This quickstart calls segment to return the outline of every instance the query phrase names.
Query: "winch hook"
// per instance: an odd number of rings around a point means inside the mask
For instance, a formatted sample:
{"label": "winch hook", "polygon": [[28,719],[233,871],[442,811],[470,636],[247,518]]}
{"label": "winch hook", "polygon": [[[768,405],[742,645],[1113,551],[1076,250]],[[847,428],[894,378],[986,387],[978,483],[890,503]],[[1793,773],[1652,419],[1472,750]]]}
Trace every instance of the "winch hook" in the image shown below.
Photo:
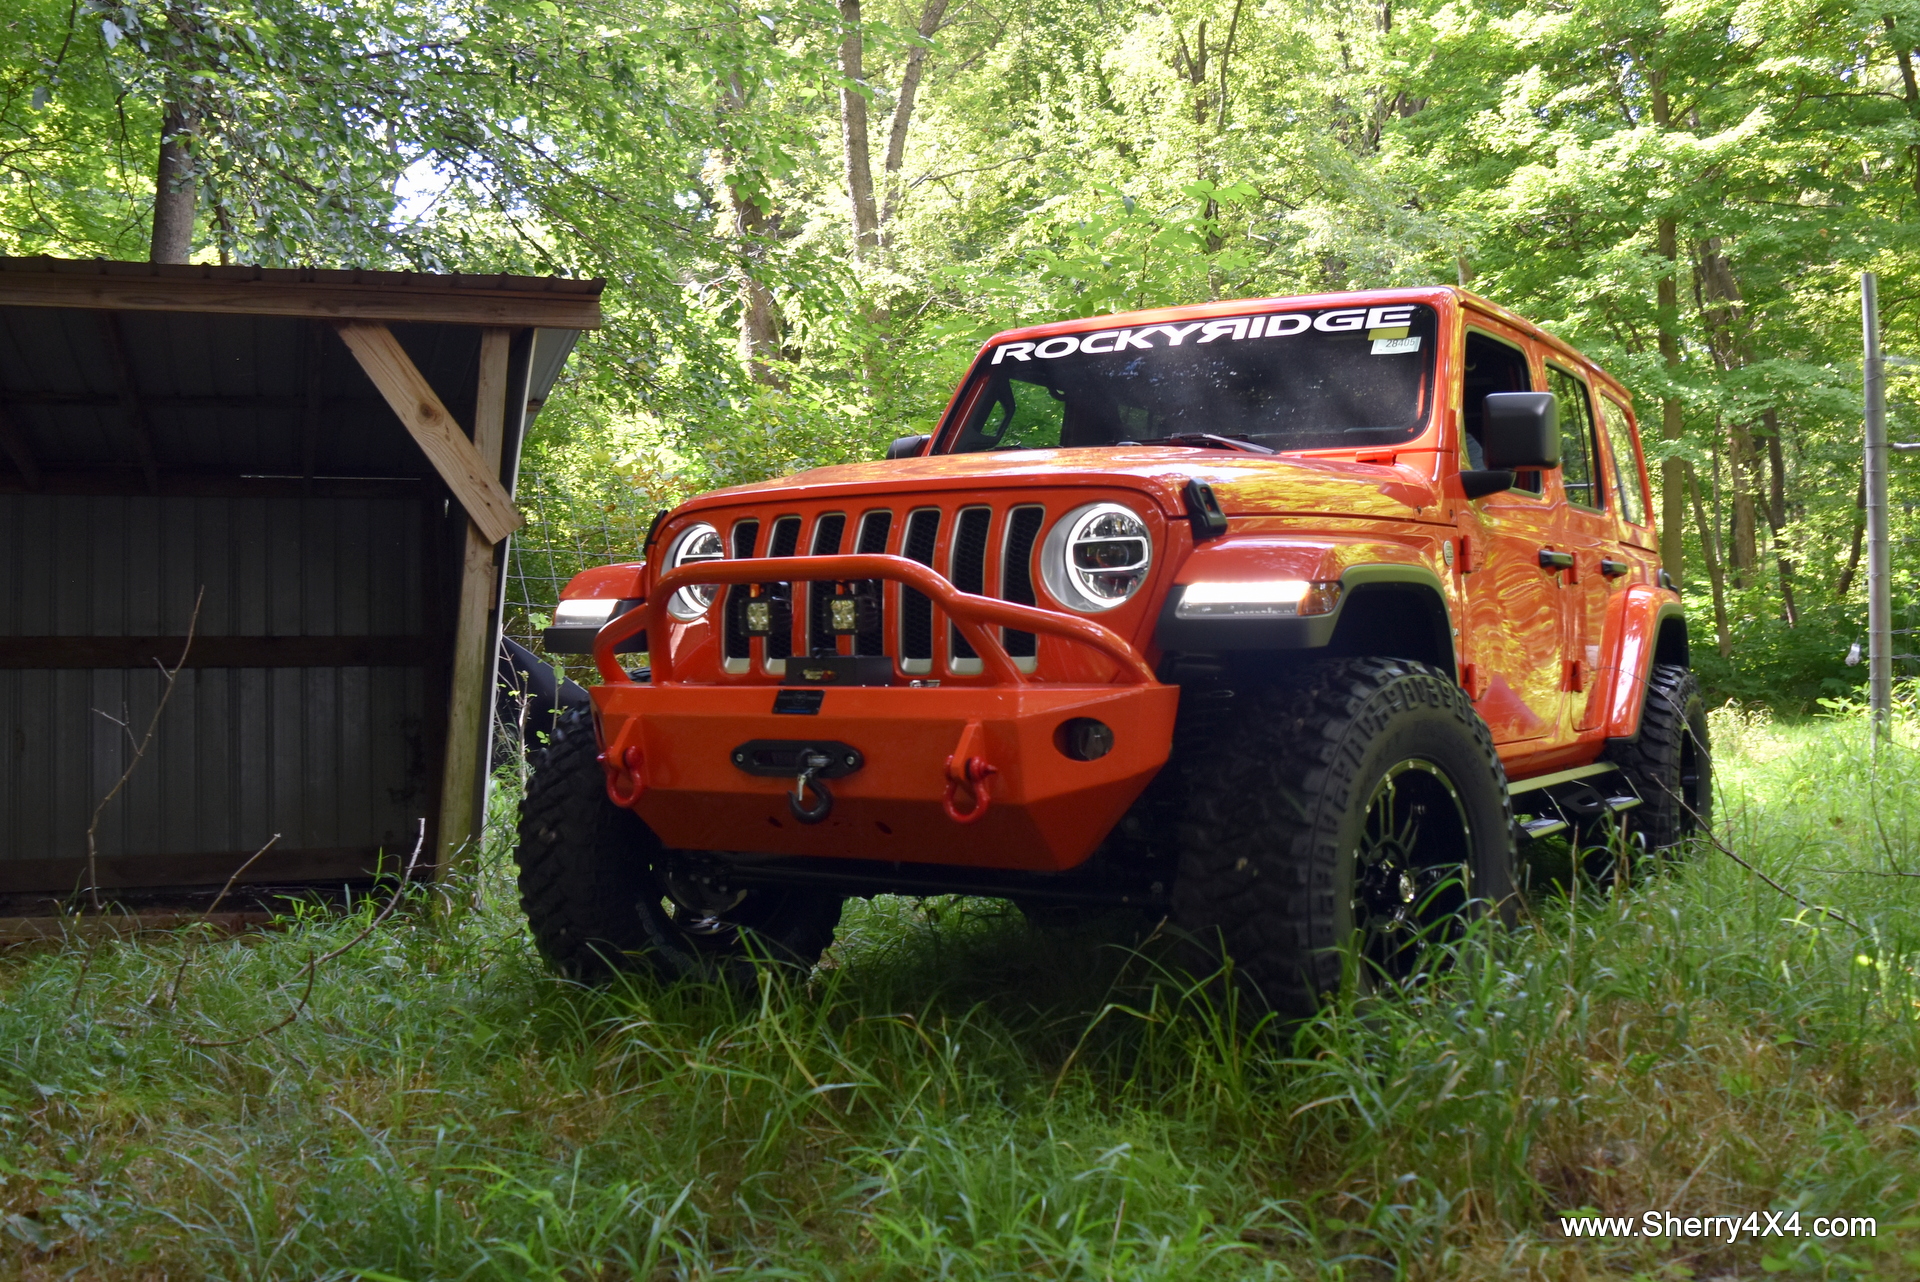
{"label": "winch hook", "polygon": [[[832,758],[818,751],[809,751],[803,757],[801,763],[803,768],[796,778],[794,788],[788,797],[790,811],[800,823],[810,825],[818,824],[828,817],[833,807],[834,799],[824,782],[816,777],[818,772],[833,764]],[[810,805],[806,795],[810,788],[818,800]]]}

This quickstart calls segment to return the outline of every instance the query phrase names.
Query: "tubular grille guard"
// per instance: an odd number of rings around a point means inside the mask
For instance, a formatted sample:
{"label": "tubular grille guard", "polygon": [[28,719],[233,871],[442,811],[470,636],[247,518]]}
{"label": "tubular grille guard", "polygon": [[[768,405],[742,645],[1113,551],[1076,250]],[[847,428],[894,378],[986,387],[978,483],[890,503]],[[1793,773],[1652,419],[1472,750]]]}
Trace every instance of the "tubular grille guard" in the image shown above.
{"label": "tubular grille guard", "polygon": [[[887,579],[922,594],[951,620],[982,661],[984,672],[997,684],[1017,686],[1027,681],[994,630],[1001,628],[1047,634],[1088,646],[1119,665],[1116,681],[1126,684],[1155,684],[1153,670],[1119,635],[1091,620],[963,592],[926,565],[895,555],[855,555],[728,560],[687,566],[662,574],[653,584],[645,607],[632,609],[608,622],[596,636],[593,656],[604,681],[610,685],[634,684],[615,658],[614,647],[645,630],[650,637],[667,636],[666,603],[682,588],[701,584],[740,585],[772,581],[803,582]],[[673,682],[669,649],[662,644],[653,653],[652,683],[657,687]]]}

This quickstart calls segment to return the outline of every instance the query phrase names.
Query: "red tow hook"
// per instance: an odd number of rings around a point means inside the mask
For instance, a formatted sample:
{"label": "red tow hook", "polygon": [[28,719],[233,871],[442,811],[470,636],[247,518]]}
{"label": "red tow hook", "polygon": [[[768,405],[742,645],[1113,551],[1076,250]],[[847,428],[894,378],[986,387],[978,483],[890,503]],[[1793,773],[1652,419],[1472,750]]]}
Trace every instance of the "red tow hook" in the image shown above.
{"label": "red tow hook", "polygon": [[[954,753],[945,760],[947,780],[943,801],[945,812],[955,823],[970,824],[979,820],[989,808],[992,799],[987,781],[999,771],[982,756],[984,734],[980,722],[969,722],[962,732]],[[956,804],[957,790],[964,786],[972,798],[972,806],[963,812]]]}
{"label": "red tow hook", "polygon": [[644,763],[643,755],[637,746],[629,746],[622,754],[618,765],[610,763],[605,752],[596,757],[606,773],[608,795],[618,805],[629,808],[647,791],[643,773]]}

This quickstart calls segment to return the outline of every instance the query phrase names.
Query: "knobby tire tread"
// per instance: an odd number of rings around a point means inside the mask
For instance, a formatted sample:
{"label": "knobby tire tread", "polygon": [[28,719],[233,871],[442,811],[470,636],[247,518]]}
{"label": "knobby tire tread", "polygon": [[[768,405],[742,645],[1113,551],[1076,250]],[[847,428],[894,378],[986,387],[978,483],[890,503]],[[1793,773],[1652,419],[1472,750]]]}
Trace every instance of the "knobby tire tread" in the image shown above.
{"label": "knobby tire tread", "polygon": [[1471,759],[1451,765],[1462,773],[1476,771],[1497,784],[1500,831],[1487,837],[1506,844],[1509,885],[1492,888],[1503,903],[1510,895],[1512,813],[1492,736],[1458,685],[1439,672],[1414,661],[1383,657],[1310,662],[1279,682],[1220,699],[1201,692],[1183,710],[1169,769],[1186,801],[1176,835],[1180,861],[1173,889],[1173,919],[1210,948],[1223,942],[1238,974],[1282,1015],[1306,1016],[1340,983],[1338,878],[1339,832],[1346,809],[1366,802],[1354,792],[1370,783],[1356,777],[1368,743],[1399,713],[1421,706],[1439,713],[1463,732]]}
{"label": "knobby tire tread", "polygon": [[[1638,736],[1632,741],[1610,743],[1605,757],[1620,766],[1637,787],[1643,804],[1628,813],[1627,830],[1642,833],[1649,851],[1673,850],[1693,832],[1711,822],[1711,756],[1702,695],[1697,677],[1686,666],[1658,663],[1650,669]],[[1690,799],[1681,795],[1682,754],[1688,735],[1695,737],[1702,796]]]}

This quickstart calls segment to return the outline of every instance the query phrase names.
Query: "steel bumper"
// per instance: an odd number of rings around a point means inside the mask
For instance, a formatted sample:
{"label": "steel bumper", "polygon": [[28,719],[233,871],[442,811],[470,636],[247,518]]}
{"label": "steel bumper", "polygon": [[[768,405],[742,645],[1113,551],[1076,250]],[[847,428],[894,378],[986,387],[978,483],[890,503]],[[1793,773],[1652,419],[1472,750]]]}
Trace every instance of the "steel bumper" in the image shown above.
{"label": "steel bumper", "polygon": [[[610,621],[596,638],[595,657],[607,682],[592,691],[610,797],[644,819],[667,845],[678,849],[935,864],[1043,872],[1070,869],[1088,857],[1167,760],[1179,690],[1160,683],[1124,640],[1090,620],[963,593],[918,562],[894,556],[836,556],[708,563],[670,572],[651,585],[647,606]],[[962,631],[983,659],[986,681],[968,685],[780,687],[768,684],[686,682],[662,667],[657,646],[651,683],[633,683],[613,657],[644,625],[653,636],[665,635],[664,601],[691,584],[891,578],[926,594]],[[1000,625],[1046,634],[1090,646],[1112,660],[1115,675],[1108,685],[1034,681],[1018,671],[998,642]],[[812,781],[772,776],[749,745],[770,743],[831,758]],[[1091,759],[1069,725],[1085,718],[1106,727],[1111,747]]]}

